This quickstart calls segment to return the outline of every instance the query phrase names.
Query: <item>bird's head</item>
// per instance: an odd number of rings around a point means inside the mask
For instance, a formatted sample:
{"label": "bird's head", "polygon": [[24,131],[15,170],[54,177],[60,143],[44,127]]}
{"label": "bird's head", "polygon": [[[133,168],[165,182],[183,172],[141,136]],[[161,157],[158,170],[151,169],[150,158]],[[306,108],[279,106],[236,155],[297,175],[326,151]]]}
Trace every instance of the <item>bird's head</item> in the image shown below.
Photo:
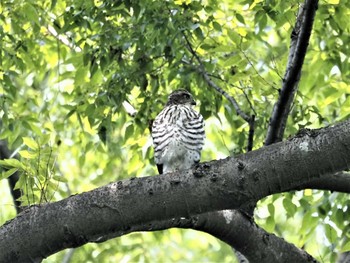
{"label": "bird's head", "polygon": [[181,89],[173,91],[170,95],[169,94],[167,105],[187,105],[191,106],[192,105],[196,105],[196,103],[193,98],[191,94],[187,90]]}

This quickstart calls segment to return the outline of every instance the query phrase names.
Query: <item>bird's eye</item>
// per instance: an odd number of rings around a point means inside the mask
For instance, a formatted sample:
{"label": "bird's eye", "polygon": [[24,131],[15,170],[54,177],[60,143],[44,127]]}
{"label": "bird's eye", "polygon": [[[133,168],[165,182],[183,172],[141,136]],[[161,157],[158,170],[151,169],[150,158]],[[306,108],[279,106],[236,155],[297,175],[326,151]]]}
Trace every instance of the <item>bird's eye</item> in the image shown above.
{"label": "bird's eye", "polygon": [[190,95],[188,94],[184,94],[184,98],[188,100],[189,98],[190,100]]}

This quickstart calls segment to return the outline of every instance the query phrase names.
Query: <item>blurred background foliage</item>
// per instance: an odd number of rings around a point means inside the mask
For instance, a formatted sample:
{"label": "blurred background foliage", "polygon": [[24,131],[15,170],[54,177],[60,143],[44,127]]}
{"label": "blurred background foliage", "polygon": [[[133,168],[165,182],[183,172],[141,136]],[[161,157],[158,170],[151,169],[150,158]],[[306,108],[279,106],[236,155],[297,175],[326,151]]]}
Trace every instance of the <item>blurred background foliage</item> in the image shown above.
{"label": "blurred background foliage", "polygon": [[[198,103],[198,109],[205,118],[207,139],[202,156],[202,162],[245,152],[248,134],[248,124],[237,115],[231,104],[205,82],[199,71],[200,65],[188,48],[186,37],[200,58],[207,73],[216,84],[237,100],[242,110],[249,115],[256,114],[254,149],[262,147],[273,105],[277,98],[287,63],[291,31],[301,2],[278,0],[205,0],[145,1],[93,0],[49,0],[38,1],[1,0],[0,5],[0,139],[7,140],[9,148],[20,155],[20,162],[8,161],[2,165],[11,170],[0,175],[0,224],[16,215],[5,178],[17,170],[21,175],[17,185],[23,192],[22,201],[25,205],[59,200],[73,194],[87,191],[114,181],[135,176],[155,175],[152,144],[149,132],[149,123],[162,108],[170,91],[179,88],[190,89]],[[350,113],[349,59],[350,39],[348,18],[350,14],[350,2],[346,0],[321,0],[319,5],[298,91],[286,128],[285,137],[295,134],[301,127],[318,128],[347,119]],[[347,195],[323,191],[308,190],[271,196],[260,201],[255,213],[255,219],[260,226],[305,249],[322,262],[334,262],[337,253],[350,250],[349,212],[350,202]],[[66,250],[49,257],[46,262],[236,262],[230,247],[206,234],[190,230],[171,229],[167,231],[148,233],[135,233],[100,244],[89,244],[74,250]]]}

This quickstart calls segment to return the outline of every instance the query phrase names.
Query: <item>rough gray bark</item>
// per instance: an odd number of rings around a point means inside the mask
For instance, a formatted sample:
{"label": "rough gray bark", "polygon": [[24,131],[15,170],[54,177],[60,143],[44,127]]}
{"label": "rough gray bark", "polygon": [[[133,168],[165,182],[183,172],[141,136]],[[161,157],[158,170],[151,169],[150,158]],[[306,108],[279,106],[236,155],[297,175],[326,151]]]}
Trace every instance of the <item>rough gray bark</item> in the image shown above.
{"label": "rough gray bark", "polygon": [[299,12],[296,23],[292,32],[290,49],[287,67],[283,80],[282,88],[281,88],[277,102],[275,103],[268,127],[267,136],[265,141],[265,145],[269,145],[275,142],[281,141],[283,137],[285,126],[295,94],[297,90],[300,78],[302,66],[303,64],[312,30],[314,19],[318,5],[318,0],[306,0]]}
{"label": "rough gray bark", "polygon": [[250,217],[243,213],[237,210],[222,210],[224,211],[211,212],[168,220],[158,221],[154,224],[150,225],[135,225],[126,231],[118,233],[114,233],[103,236],[97,241],[102,242],[117,236],[121,236],[128,233],[140,231],[150,231],[163,230],[175,227],[177,228],[194,229],[208,233],[228,244],[237,251],[243,254],[251,263],[270,262],[282,262],[287,259],[293,262],[316,262],[311,255],[291,244],[273,234],[267,232],[254,223]]}
{"label": "rough gray bark", "polygon": [[218,238],[227,243],[241,253],[248,259],[250,263],[267,262],[292,262],[296,263],[313,262],[317,262],[309,254],[293,245],[274,235],[267,232],[258,226],[253,222],[243,213],[237,210],[224,210],[222,211],[213,213],[209,213],[198,216],[198,221],[194,229],[205,231],[206,233],[213,234]]}
{"label": "rough gray bark", "polygon": [[0,228],[0,262],[19,262],[38,261],[64,248],[80,246],[88,242],[96,242],[104,240],[104,236],[115,237],[128,232],[136,226],[143,226],[146,231],[157,227],[157,222],[174,218],[187,218],[197,214],[214,211],[239,208],[249,202],[258,200],[273,193],[277,193],[296,188],[314,179],[320,178],[350,168],[350,121],[346,121],[337,125],[320,130],[300,134],[290,140],[259,149],[237,157],[200,164],[192,169],[181,173],[176,173],[157,176],[129,179],[110,184],[91,191],[70,197],[61,201],[40,206],[34,206],[26,210]]}
{"label": "rough gray bark", "polygon": [[338,260],[337,263],[349,263],[350,261],[350,252],[345,252],[342,254],[341,255]]}
{"label": "rough gray bark", "polygon": [[340,172],[330,176],[314,179],[302,185],[300,185],[300,188],[296,188],[295,190],[299,190],[307,188],[322,190],[326,190],[339,192],[348,193],[350,194],[350,173],[345,172]]}

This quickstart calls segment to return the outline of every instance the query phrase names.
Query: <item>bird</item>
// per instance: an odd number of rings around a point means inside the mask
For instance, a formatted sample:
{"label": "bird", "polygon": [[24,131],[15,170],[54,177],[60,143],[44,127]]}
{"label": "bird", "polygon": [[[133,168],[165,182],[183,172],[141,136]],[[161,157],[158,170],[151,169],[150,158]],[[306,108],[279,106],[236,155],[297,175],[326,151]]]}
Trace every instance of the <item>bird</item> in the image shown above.
{"label": "bird", "polygon": [[161,174],[185,170],[190,168],[196,163],[200,162],[201,153],[204,143],[205,137],[204,120],[202,115],[193,109],[193,107],[196,103],[191,93],[184,89],[179,89],[174,91],[169,95],[167,103],[162,110],[156,117],[152,125],[152,135],[154,147],[154,157],[158,170],[159,174]]}

